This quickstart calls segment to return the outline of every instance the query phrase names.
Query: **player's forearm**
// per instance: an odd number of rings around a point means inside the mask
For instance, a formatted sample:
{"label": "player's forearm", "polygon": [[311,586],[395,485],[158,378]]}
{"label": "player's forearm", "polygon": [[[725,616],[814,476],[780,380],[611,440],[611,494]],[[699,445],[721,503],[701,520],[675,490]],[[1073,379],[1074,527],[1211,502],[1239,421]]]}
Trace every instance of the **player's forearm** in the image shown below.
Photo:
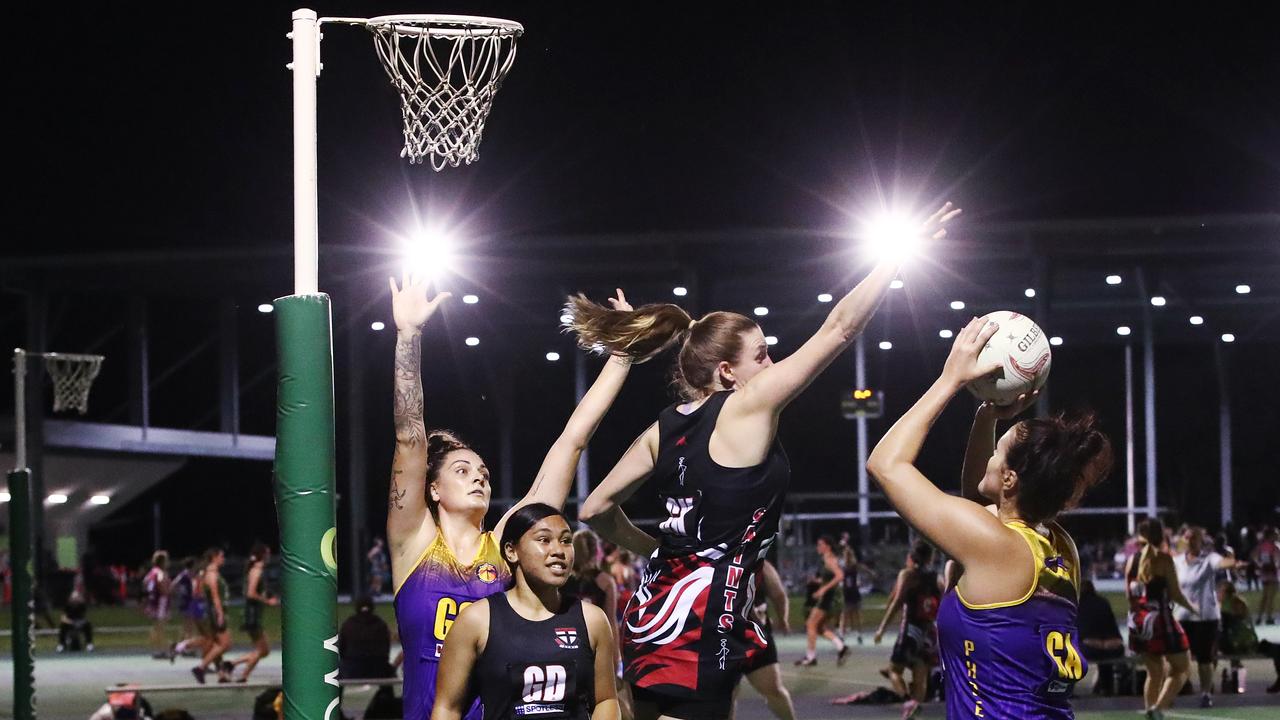
{"label": "player's forearm", "polygon": [[995,441],[996,417],[983,405],[976,413],[971,428],[962,470],[961,483],[962,498],[978,499],[978,486],[985,472],[987,463],[994,451]]}
{"label": "player's forearm", "polygon": [[585,448],[623,386],[632,364],[630,358],[619,356],[613,356],[608,360],[595,381],[585,394],[568,421],[561,435],[561,440],[579,449]]}
{"label": "player's forearm", "polygon": [[423,392],[420,374],[421,358],[421,334],[417,332],[401,332],[397,334],[395,353],[393,403],[394,425],[399,451],[421,447],[425,453],[426,435],[423,413],[424,409]]}
{"label": "player's forearm", "polygon": [[852,342],[865,328],[867,324],[878,308],[898,271],[898,264],[894,262],[882,262],[876,266],[868,276],[836,303],[825,322],[824,326],[840,333],[845,342]]}
{"label": "player's forearm", "polygon": [[606,540],[624,548],[643,557],[649,557],[658,547],[657,540],[634,525],[619,505],[612,505],[598,512],[588,515],[584,513],[581,519]]}

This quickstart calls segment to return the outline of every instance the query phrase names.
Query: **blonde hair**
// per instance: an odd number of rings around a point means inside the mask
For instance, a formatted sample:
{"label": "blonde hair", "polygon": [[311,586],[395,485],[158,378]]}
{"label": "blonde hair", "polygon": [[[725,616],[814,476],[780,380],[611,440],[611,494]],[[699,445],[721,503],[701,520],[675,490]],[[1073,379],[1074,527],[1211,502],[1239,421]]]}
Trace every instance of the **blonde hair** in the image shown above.
{"label": "blonde hair", "polygon": [[1162,522],[1157,518],[1149,518],[1139,523],[1138,532],[1142,548],[1138,557],[1137,580],[1144,584],[1148,583],[1154,578],[1155,560],[1159,555],[1164,538],[1164,530]]}
{"label": "blonde hair", "polygon": [[646,362],[679,343],[680,347],[672,380],[682,398],[692,400],[710,394],[715,387],[719,362],[737,360],[743,349],[742,333],[759,328],[755,321],[741,314],[721,311],[709,313],[696,320],[680,307],[669,303],[644,305],[631,311],[614,310],[589,300],[583,293],[568,298],[564,311],[571,319],[565,323],[565,329],[576,334],[578,346],[589,351],[629,356],[634,363]]}

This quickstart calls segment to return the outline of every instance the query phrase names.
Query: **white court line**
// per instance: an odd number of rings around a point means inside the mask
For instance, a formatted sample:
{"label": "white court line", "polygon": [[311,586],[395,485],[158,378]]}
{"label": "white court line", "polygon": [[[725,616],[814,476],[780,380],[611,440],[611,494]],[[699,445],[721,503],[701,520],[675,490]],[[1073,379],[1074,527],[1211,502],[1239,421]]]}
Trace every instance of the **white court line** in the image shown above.
{"label": "white court line", "polygon": [[1164,714],[1166,717],[1177,718],[1184,718],[1188,720],[1223,720],[1224,717],[1230,717],[1228,716],[1215,716],[1199,715],[1176,712],[1165,711]]}

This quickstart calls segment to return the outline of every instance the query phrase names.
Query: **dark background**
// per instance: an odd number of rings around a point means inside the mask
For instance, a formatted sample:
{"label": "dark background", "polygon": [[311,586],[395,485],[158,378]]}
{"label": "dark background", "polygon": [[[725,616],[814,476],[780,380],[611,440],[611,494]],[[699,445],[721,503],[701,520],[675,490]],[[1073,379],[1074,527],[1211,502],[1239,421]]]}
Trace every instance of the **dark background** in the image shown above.
{"label": "dark background", "polygon": [[[741,3],[590,5],[475,3],[318,3],[321,16],[425,11],[487,14],[519,20],[527,27],[515,67],[497,98],[476,165],[436,173],[401,161],[398,105],[362,29],[326,26],[319,83],[320,237],[324,246],[354,246],[389,255],[367,265],[346,255],[322,257],[321,287],[334,296],[335,321],[373,297],[368,317],[390,321],[387,299],[378,299],[399,234],[421,218],[445,224],[482,263],[456,285],[482,293],[480,306],[455,305],[427,333],[428,423],[456,428],[497,462],[495,377],[513,371],[517,419],[515,486],[521,491],[572,407],[571,343],[556,333],[556,308],[567,291],[608,292],[612,284],[545,272],[511,291],[500,259],[520,255],[520,238],[606,233],[671,233],[762,228],[839,233],[883,205],[923,209],[945,198],[966,209],[957,230],[1005,221],[1275,213],[1280,195],[1280,51],[1264,8],[1122,11],[1108,5],[1036,6],[810,3],[754,8]],[[289,3],[235,3],[143,13],[95,3],[29,12],[10,46],[10,225],[2,255],[12,258],[223,248],[288,252],[292,237]],[[240,305],[244,431],[274,432],[273,324],[255,305],[291,291],[288,261],[249,261],[237,276],[108,264],[53,299],[50,349],[94,349],[120,361],[104,365],[90,419],[122,421],[125,339],[110,330],[129,291],[145,286],[152,314],[155,369],[184,356],[216,326],[207,287],[224,284]],[[268,463],[199,459],[95,528],[94,542],[104,559],[138,560],[151,551],[151,502],[164,506],[164,542],[181,555],[218,541],[243,551],[256,538],[276,538]],[[1217,403],[1211,341],[1160,345],[1157,355],[1160,499],[1182,517],[1211,524],[1218,518]],[[1279,340],[1275,303],[1259,311],[1230,349],[1238,513],[1263,517],[1275,507]],[[780,434],[792,457],[795,492],[851,489],[855,470],[853,423],[840,418],[836,396],[854,383],[849,352],[785,414]],[[886,389],[886,419],[871,423],[872,442],[926,385],[946,354],[935,323],[914,317],[910,301],[894,296],[869,331],[869,384]],[[336,335],[340,441],[347,423],[363,423],[369,442],[369,528],[379,528],[392,439],[389,402],[392,334],[361,335],[368,417],[349,418],[343,410],[348,336]],[[1122,349],[1115,341],[1069,343],[1054,350],[1053,406],[1097,408],[1118,444],[1123,443]],[[667,401],[665,360],[638,369],[591,447],[594,482]],[[154,425],[206,429],[216,427],[216,351],[188,362],[154,391]],[[940,483],[955,483],[972,402],[965,396],[941,419],[921,462]],[[667,301],[672,280],[632,272],[625,261],[585,241],[572,256],[617,263],[618,280],[639,301]],[[763,321],[783,357],[821,322],[823,306],[794,307]],[[725,268],[744,261],[809,280],[785,246],[722,251]],[[20,298],[5,294],[0,327],[11,346],[24,334]],[[1246,272],[1255,296],[1280,297],[1274,275]],[[1123,504],[1122,472],[1089,502]],[[1115,535],[1119,521],[1078,518],[1080,526]],[[635,260],[682,255],[658,240]],[[974,310],[996,309],[1002,298],[983,297]],[[552,348],[566,357],[554,366],[541,359]],[[763,286],[757,304],[782,303]],[[700,267],[713,273],[720,258],[700,257]],[[880,337],[894,337],[894,351],[877,351]],[[461,345],[471,333],[483,337],[480,349]],[[934,282],[923,270],[907,290]],[[339,445],[340,491],[347,479]]]}

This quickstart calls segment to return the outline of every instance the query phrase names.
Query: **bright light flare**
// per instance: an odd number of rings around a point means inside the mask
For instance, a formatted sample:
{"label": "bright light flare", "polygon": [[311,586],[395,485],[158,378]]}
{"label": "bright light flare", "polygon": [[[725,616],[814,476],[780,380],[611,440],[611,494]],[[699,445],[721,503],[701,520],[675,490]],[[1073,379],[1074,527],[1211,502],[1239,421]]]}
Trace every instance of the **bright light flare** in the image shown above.
{"label": "bright light flare", "polygon": [[1165,297],[1157,295],[1150,298],[1150,302],[1152,306],[1158,307],[1162,307],[1166,305],[1167,301]]}
{"label": "bright light flare", "polygon": [[892,350],[893,346],[892,342],[887,340],[883,341],[880,341],[878,345],[879,349],[884,350]]}
{"label": "bright light flare", "polygon": [[954,334],[952,330],[948,329],[943,329],[939,331],[939,337],[943,339],[949,339],[953,338]]}
{"label": "bright light flare", "polygon": [[923,244],[923,239],[920,232],[921,226],[920,222],[900,214],[887,213],[867,223],[862,231],[864,248],[869,257],[878,261],[902,262],[918,254]]}
{"label": "bright light flare", "polygon": [[1196,326],[1202,325],[1204,322],[1204,318],[1198,315],[1194,315],[1189,318],[1190,324]]}
{"label": "bright light flare", "polygon": [[545,353],[545,359],[550,362],[554,362],[559,361],[561,357],[559,353],[553,351]]}
{"label": "bright light flare", "polygon": [[1122,284],[1122,279],[1120,275],[1111,274],[1106,277],[1106,284],[1114,286]]}
{"label": "bright light flare", "polygon": [[1116,328],[1116,333],[1121,336],[1129,336],[1131,333],[1131,328],[1128,326],[1120,326]]}
{"label": "bright light flare", "polygon": [[688,288],[681,286],[675,286],[672,291],[675,296],[680,297],[685,297],[688,293]]}
{"label": "bright light flare", "polygon": [[465,340],[465,345],[469,347],[474,347],[479,345],[480,341],[478,337],[467,337]]}
{"label": "bright light flare", "polygon": [[833,301],[833,296],[829,293],[822,293],[817,296],[818,302],[823,303],[829,303]]}
{"label": "bright light flare", "polygon": [[273,305],[269,303],[261,303],[257,307],[258,312],[266,314],[273,312]]}
{"label": "bright light flare", "polygon": [[1220,336],[1223,343],[1231,343],[1235,341],[1235,335],[1231,333],[1225,333]]}
{"label": "bright light flare", "polygon": [[464,304],[473,305],[478,303],[479,299],[477,295],[471,294],[465,294],[462,299]]}
{"label": "bright light flare", "polygon": [[758,306],[753,309],[754,315],[761,317],[769,315],[769,308],[765,306]]}
{"label": "bright light flare", "polygon": [[1235,293],[1243,295],[1251,293],[1251,286],[1246,284],[1240,284],[1235,287]]}
{"label": "bright light flare", "polygon": [[1063,338],[1059,336],[1052,336],[1049,340],[1051,346],[1061,346],[1063,343]]}
{"label": "bright light flare", "polygon": [[89,502],[94,505],[108,505],[111,501],[110,496],[102,494],[92,495]]}
{"label": "bright light flare", "polygon": [[769,335],[771,336],[766,336],[765,340],[767,345],[770,346],[776,345],[778,342],[778,337]]}
{"label": "bright light flare", "polygon": [[438,282],[452,269],[455,263],[455,242],[447,233],[437,229],[421,228],[410,236],[404,243],[404,265],[406,270]]}
{"label": "bright light flare", "polygon": [[66,494],[58,493],[54,493],[47,496],[47,502],[50,504],[64,504],[68,502],[68,497]]}
{"label": "bright light flare", "polygon": [[385,323],[381,321],[375,321],[371,323],[371,330],[376,331],[381,331],[385,329]]}
{"label": "bright light flare", "polygon": [[900,279],[893,279],[890,284],[890,289],[902,289],[904,286],[904,282]]}

